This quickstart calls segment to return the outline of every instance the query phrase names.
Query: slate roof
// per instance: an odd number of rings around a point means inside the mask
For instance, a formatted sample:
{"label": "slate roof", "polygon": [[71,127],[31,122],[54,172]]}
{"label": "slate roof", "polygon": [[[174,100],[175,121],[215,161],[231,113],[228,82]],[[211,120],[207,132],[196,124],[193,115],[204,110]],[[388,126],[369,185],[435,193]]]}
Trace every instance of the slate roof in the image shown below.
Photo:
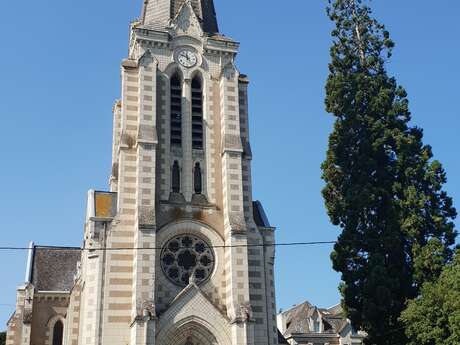
{"label": "slate roof", "polygon": [[271,226],[265,212],[263,207],[260,201],[254,201],[253,204],[253,212],[254,220],[257,226],[264,227],[271,227]]}
{"label": "slate roof", "polygon": [[289,344],[288,342],[279,330],[278,331],[278,344]]}
{"label": "slate roof", "polygon": [[325,331],[322,333],[331,334],[335,334],[340,333],[343,328],[347,325],[348,321],[343,316],[343,312],[340,305],[327,309],[320,309],[306,301],[306,302],[294,307],[283,313],[286,317],[286,322],[287,328],[284,335],[293,334],[307,334],[313,332],[310,328],[309,320],[316,312],[320,314],[326,327]]}
{"label": "slate roof", "polygon": [[286,320],[287,328],[285,334],[311,333],[309,325],[309,319],[313,314],[316,308],[308,302],[305,302],[301,304],[292,308],[284,313],[286,316]]}
{"label": "slate roof", "polygon": [[33,250],[33,258],[31,282],[38,291],[56,291],[65,292],[70,291],[74,283],[74,277],[77,271],[77,264],[81,259],[81,252],[78,250],[70,250],[66,249],[58,250],[35,246]]}
{"label": "slate roof", "polygon": [[[144,25],[153,26],[160,29],[163,25],[163,29],[170,21],[176,17],[186,0],[145,0],[143,10],[142,20]],[[215,8],[213,0],[191,0],[191,3],[194,10],[201,23],[203,31],[209,34],[214,34],[219,32]]]}

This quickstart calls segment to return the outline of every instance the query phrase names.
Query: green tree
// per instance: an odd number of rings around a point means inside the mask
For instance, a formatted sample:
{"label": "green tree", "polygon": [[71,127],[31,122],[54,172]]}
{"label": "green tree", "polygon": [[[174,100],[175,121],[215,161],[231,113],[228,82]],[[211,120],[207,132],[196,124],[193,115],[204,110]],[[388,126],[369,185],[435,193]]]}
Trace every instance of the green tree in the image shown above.
{"label": "green tree", "polygon": [[356,328],[364,330],[368,333],[367,344],[390,345],[407,344],[407,339],[400,318],[408,300],[418,296],[421,285],[438,277],[443,267],[451,258],[456,235],[453,222],[456,215],[451,198],[443,191],[446,175],[440,163],[434,160],[431,147],[423,144],[423,130],[410,125],[411,115],[406,91],[386,72],[386,63],[390,59],[394,44],[384,26],[372,17],[372,12],[365,0],[330,0],[328,15],[335,24],[331,54],[330,72],[326,87],[326,110],[336,118],[333,132],[330,137],[326,161],[322,165],[326,185],[323,191],[326,206],[332,223],[341,227],[342,231],[331,255],[334,269],[342,273],[341,291],[344,309]]}
{"label": "green tree", "polygon": [[407,309],[402,313],[402,320],[406,327],[406,333],[410,340],[409,345],[456,345],[460,344],[460,252],[458,252],[452,264],[446,266],[439,279],[435,282],[429,282],[423,285],[420,297],[409,302]]}
{"label": "green tree", "polygon": [[5,345],[6,343],[6,332],[0,332],[0,345]]}

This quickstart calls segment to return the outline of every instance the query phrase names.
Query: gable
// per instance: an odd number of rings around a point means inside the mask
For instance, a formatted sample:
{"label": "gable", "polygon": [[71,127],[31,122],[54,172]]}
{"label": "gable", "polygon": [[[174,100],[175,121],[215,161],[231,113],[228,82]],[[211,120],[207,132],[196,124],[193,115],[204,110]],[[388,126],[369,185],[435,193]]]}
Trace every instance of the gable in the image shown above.
{"label": "gable", "polygon": [[201,27],[200,21],[196,13],[192,7],[190,2],[186,2],[182,4],[182,5],[177,14],[173,19],[172,24],[176,35],[180,36],[185,35],[196,37],[200,37],[203,35],[203,31]]}
{"label": "gable", "polygon": [[148,0],[144,3],[142,19],[144,25],[154,26],[164,30],[168,25],[170,21],[177,17],[185,3],[189,3],[198,19],[201,29],[205,32],[210,34],[219,33],[216,14],[213,0]]}
{"label": "gable", "polygon": [[[171,336],[177,329],[179,325],[184,325],[191,322],[196,322],[201,324],[217,337],[220,343],[225,344],[227,339],[231,339],[230,331],[230,320],[207,298],[196,284],[192,283],[187,286],[176,298],[171,304],[169,308],[159,317],[158,329],[160,339],[165,339]],[[207,321],[212,320],[212,325]]]}

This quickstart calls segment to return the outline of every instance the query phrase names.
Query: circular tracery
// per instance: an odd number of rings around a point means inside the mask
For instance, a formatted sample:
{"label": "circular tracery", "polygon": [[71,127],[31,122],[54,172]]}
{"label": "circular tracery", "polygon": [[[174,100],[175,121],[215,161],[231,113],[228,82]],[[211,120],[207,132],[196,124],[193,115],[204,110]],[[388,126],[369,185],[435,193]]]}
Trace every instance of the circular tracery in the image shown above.
{"label": "circular tracery", "polygon": [[164,247],[161,254],[161,265],[164,273],[174,284],[182,286],[188,285],[192,276],[194,280],[198,284],[208,279],[214,268],[214,254],[211,248],[205,241],[198,237],[193,235],[180,235],[169,240]]}

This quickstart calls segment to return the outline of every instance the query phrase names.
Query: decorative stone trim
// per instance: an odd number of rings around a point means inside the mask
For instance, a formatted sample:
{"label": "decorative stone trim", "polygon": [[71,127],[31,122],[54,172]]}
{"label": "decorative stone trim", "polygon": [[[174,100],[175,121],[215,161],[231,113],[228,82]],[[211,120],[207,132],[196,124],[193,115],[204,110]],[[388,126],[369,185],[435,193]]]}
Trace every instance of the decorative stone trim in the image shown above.
{"label": "decorative stone trim", "polygon": [[158,144],[158,138],[157,131],[155,126],[145,125],[140,125],[138,130],[137,141],[138,143],[157,144]]}
{"label": "decorative stone trim", "polygon": [[155,211],[154,207],[140,207],[139,210],[139,217],[138,215],[139,221],[139,227],[142,228],[148,228],[155,227],[156,222],[155,215]]}
{"label": "decorative stone trim", "polygon": [[137,321],[142,321],[155,320],[157,319],[157,315],[156,308],[154,300],[151,299],[147,299],[142,301],[138,301],[137,310],[137,315],[134,322]]}
{"label": "decorative stone trim", "polygon": [[26,324],[31,324],[32,322],[32,320],[33,314],[31,309],[25,309],[23,313],[23,323]]}
{"label": "decorative stone trim", "polygon": [[136,144],[136,139],[132,134],[126,133],[122,133],[122,141],[121,139],[122,147],[125,148],[132,149]]}
{"label": "decorative stone trim", "polygon": [[138,62],[136,60],[130,59],[126,59],[122,61],[122,67],[126,68],[127,69],[133,69],[138,68]]}
{"label": "decorative stone trim", "polygon": [[232,233],[237,234],[246,233],[246,222],[243,214],[235,213],[231,213],[229,217],[229,221]]}
{"label": "decorative stone trim", "polygon": [[227,151],[242,153],[243,151],[243,147],[242,145],[240,136],[231,134],[225,134],[222,141],[222,153],[229,152]]}

